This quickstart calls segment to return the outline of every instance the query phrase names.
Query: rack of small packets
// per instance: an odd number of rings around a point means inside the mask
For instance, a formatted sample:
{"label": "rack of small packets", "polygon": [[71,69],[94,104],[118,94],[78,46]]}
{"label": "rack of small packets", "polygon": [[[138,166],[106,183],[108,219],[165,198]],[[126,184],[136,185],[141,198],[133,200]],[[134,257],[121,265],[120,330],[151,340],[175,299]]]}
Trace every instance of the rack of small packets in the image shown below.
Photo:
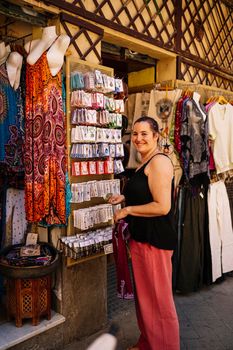
{"label": "rack of small packets", "polygon": [[75,260],[86,258],[99,254],[107,254],[112,253],[112,227],[108,225],[108,227],[100,229],[94,230],[90,230],[84,234],[78,234],[71,236],[63,237],[60,239],[59,246],[60,251],[62,251],[65,256]]}
{"label": "rack of small packets", "polygon": [[[71,72],[71,122],[72,126],[71,135],[71,141],[72,145],[71,152],[72,159],[88,159],[88,161],[72,162],[72,175],[76,176],[81,175],[107,174],[120,173],[124,171],[121,158],[124,156],[124,151],[121,132],[122,122],[122,113],[124,113],[124,103],[123,99],[115,98],[111,96],[121,96],[123,93],[123,84],[121,79],[117,79],[106,74],[102,74],[100,70],[95,69],[94,71],[89,71],[85,73],[78,71]],[[99,158],[106,158],[104,161]],[[93,158],[98,160],[92,160]]]}
{"label": "rack of small packets", "polygon": [[124,156],[124,149],[122,141],[122,115],[124,111],[124,96],[122,79],[113,78],[113,69],[106,67],[92,64],[70,59],[70,71],[68,71],[68,86],[70,86],[70,98],[67,108],[70,115],[70,150],[69,171],[71,182],[72,227],[69,235],[60,240],[61,249],[67,257],[76,260],[100,254],[107,254],[112,252],[112,230],[113,206],[107,203],[106,199],[109,194],[120,194],[120,180],[113,178],[114,174],[118,174],[124,171],[122,160]]}

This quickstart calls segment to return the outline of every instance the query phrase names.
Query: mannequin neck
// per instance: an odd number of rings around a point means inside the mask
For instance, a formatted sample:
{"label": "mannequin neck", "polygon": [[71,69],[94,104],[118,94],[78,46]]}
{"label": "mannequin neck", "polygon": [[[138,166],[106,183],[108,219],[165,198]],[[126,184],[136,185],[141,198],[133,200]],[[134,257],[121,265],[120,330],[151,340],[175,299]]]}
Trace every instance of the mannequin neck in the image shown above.
{"label": "mannequin neck", "polygon": [[5,43],[3,42],[1,42],[0,45],[0,58],[5,55],[6,51]]}
{"label": "mannequin neck", "polygon": [[10,84],[15,90],[19,87],[20,81],[21,70],[23,58],[18,52],[12,52],[6,62],[7,71],[8,77]]}
{"label": "mannequin neck", "polygon": [[11,50],[10,51],[10,47],[8,44],[6,47],[4,42],[3,42],[1,43],[0,44],[0,64],[1,64],[6,61],[7,58]]}
{"label": "mannequin neck", "polygon": [[49,26],[51,27],[47,27],[43,28],[42,37],[41,39],[44,40],[44,39],[49,40],[57,38],[56,29],[56,27],[54,26]]}

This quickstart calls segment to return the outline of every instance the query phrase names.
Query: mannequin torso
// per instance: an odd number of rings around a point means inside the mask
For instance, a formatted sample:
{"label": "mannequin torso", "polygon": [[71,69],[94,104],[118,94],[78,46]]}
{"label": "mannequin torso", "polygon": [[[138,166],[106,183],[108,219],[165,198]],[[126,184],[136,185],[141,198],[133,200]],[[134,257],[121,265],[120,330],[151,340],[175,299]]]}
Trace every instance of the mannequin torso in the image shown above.
{"label": "mannequin torso", "polygon": [[47,50],[47,59],[48,63],[52,76],[54,76],[58,73],[62,66],[64,61],[64,55],[70,43],[70,39],[68,35],[63,34],[58,37],[56,33],[56,29],[55,25],[50,27],[47,27],[43,29],[42,39],[37,39],[25,45],[25,49],[28,53],[27,59],[27,63],[31,65],[35,64],[42,54]]}
{"label": "mannequin torso", "polygon": [[17,52],[11,52],[6,62],[6,64],[7,72],[10,84],[15,90],[19,87],[21,70],[23,59],[23,57]]}
{"label": "mannequin torso", "polygon": [[4,42],[1,42],[0,45],[0,65],[5,62],[11,50],[10,51],[10,47],[8,44],[6,47]]}
{"label": "mannequin torso", "polygon": [[63,64],[64,60],[64,56],[67,49],[70,43],[70,39],[69,35],[61,34],[54,43],[49,49],[47,53],[47,58],[49,66],[52,76],[55,76],[60,70]]}

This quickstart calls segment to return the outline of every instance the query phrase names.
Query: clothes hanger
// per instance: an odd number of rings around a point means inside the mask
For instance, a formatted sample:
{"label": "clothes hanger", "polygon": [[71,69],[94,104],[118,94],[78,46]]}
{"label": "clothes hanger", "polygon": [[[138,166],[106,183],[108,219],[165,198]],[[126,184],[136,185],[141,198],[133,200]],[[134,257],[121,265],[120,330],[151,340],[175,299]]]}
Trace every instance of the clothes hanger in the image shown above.
{"label": "clothes hanger", "polygon": [[224,178],[225,183],[229,183],[228,184],[233,182],[233,169],[227,171],[225,171],[227,172],[223,174],[225,175]]}
{"label": "clothes hanger", "polygon": [[213,171],[212,173],[211,171],[210,182],[213,183],[217,182],[221,180],[220,176],[215,172],[217,171]]}
{"label": "clothes hanger", "polygon": [[218,96],[218,98],[217,102],[220,104],[228,104],[228,101],[227,100],[224,96],[220,95],[222,96]]}
{"label": "clothes hanger", "polygon": [[193,91],[191,89],[187,88],[188,89],[184,90],[183,95],[184,96],[190,97],[191,98],[193,94]]}
{"label": "clothes hanger", "polygon": [[220,104],[227,104],[228,102],[228,100],[222,95],[214,95],[212,96],[208,99],[206,103],[216,102]]}
{"label": "clothes hanger", "polygon": [[216,96],[210,96],[206,102],[206,104],[212,103],[215,97]]}

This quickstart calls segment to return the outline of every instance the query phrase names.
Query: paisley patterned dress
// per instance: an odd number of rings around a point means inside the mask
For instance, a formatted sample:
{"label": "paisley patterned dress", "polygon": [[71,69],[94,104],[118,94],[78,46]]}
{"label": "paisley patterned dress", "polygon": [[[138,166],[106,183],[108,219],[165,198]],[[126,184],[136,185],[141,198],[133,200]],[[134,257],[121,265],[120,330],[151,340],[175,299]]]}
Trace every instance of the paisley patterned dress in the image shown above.
{"label": "paisley patterned dress", "polygon": [[[7,244],[13,244],[11,227],[14,225],[14,236],[16,240],[24,235],[24,230],[21,226],[17,226],[17,217],[14,215],[17,209],[18,200],[20,196],[24,198],[24,194],[22,190],[24,173],[23,154],[24,118],[21,89],[21,86],[15,90],[10,84],[6,64],[5,62],[0,65],[0,248],[4,247]],[[7,202],[7,193],[12,191],[14,191],[14,199],[11,206],[12,211],[8,210],[9,221],[7,220],[6,212]],[[19,208],[21,210],[20,219],[23,221],[24,204],[22,208],[21,201]],[[7,226],[8,222],[12,223],[12,226]]]}
{"label": "paisley patterned dress", "polygon": [[27,64],[26,71],[26,115],[25,128],[26,132],[25,139],[25,203],[27,220],[31,222],[38,222],[43,221],[46,225],[61,224],[66,224],[65,178],[67,165],[66,144],[65,121],[62,105],[62,89],[61,70],[56,76],[52,76],[48,65],[47,56],[47,52],[44,52],[37,62],[33,65]]}
{"label": "paisley patterned dress", "polygon": [[22,173],[24,169],[23,160],[22,150],[23,140],[23,108],[21,94],[21,88],[14,90],[10,84],[6,67],[6,63],[3,63],[0,67],[0,172],[1,176],[11,176],[9,177],[17,176],[17,174]]}

